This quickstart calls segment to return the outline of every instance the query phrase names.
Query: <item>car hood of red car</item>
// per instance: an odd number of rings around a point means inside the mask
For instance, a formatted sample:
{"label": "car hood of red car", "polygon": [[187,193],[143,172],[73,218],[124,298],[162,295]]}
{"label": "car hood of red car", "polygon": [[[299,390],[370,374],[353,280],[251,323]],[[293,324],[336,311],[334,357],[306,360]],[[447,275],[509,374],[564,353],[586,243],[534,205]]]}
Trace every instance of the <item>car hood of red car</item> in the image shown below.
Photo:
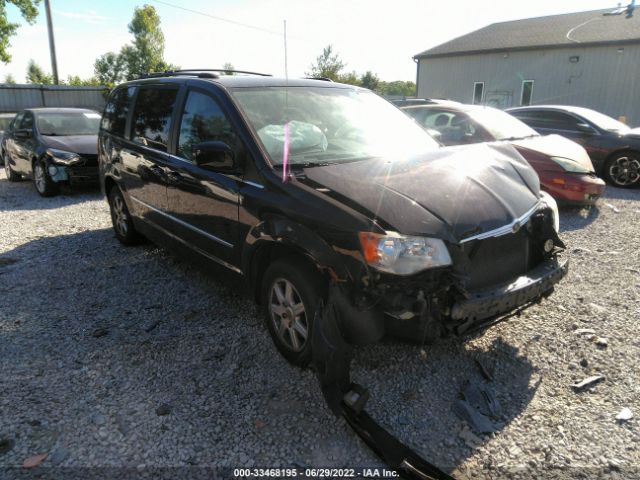
{"label": "car hood of red car", "polygon": [[574,161],[590,171],[594,171],[593,165],[587,152],[581,145],[571,140],[556,134],[550,135],[536,136],[510,142],[516,147],[520,147],[541,153],[550,157],[560,157]]}

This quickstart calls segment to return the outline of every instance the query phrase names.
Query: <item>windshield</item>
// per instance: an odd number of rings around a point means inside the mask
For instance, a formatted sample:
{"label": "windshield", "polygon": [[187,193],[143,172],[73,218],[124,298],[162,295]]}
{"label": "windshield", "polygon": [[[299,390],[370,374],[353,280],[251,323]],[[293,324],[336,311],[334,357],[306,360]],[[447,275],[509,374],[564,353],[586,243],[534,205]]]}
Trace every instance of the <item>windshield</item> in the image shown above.
{"label": "windshield", "polygon": [[496,140],[507,140],[524,138],[534,136],[538,136],[537,132],[521,121],[509,114],[493,108],[487,107],[472,108],[467,112],[469,116],[488,132]]}
{"label": "windshield", "polygon": [[0,117],[0,132],[8,129],[10,124],[14,117]]}
{"label": "windshield", "polygon": [[50,136],[97,135],[101,118],[99,114],[94,112],[39,112],[37,115],[37,123],[38,131],[43,135]]}
{"label": "windshield", "polygon": [[625,124],[606,115],[593,110],[580,108],[576,108],[574,112],[583,117],[603,130],[624,132],[631,129]]}
{"label": "windshield", "polygon": [[426,150],[432,150],[440,147],[433,139],[394,106],[367,90],[353,88],[309,87],[263,87],[259,88],[235,88],[232,93],[267,151],[273,166],[282,165],[285,155],[285,143],[288,144],[288,158],[290,163],[309,166],[331,163],[337,163],[379,157],[394,159],[405,158]]}

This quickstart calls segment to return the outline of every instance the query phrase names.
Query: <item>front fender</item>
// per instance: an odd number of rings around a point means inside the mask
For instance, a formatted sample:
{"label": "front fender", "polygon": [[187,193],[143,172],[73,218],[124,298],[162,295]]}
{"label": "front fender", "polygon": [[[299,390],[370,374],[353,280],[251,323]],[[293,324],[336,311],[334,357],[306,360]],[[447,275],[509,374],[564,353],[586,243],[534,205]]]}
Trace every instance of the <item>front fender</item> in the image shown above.
{"label": "front fender", "polygon": [[[247,274],[252,273],[252,266],[262,249],[281,246],[306,256],[322,271],[328,271],[333,278],[346,278],[349,274],[341,257],[327,241],[310,228],[283,217],[275,215],[265,218],[248,232],[242,252],[242,270]],[[251,279],[251,274],[246,276]]]}

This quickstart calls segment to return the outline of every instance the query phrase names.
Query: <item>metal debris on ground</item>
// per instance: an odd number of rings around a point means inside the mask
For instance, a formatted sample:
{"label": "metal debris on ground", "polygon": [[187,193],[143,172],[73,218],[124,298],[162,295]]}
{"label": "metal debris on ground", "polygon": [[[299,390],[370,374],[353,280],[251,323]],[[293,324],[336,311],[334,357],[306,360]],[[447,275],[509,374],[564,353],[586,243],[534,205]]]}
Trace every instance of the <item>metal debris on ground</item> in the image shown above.
{"label": "metal debris on ground", "polygon": [[604,380],[606,378],[602,375],[595,375],[587,378],[579,382],[572,385],[572,388],[577,392],[582,391]]}
{"label": "metal debris on ground", "polygon": [[576,329],[573,333],[577,335],[581,335],[586,334],[594,335],[596,333],[595,330],[587,328],[578,328],[580,329]]}
{"label": "metal debris on ground", "polygon": [[337,286],[333,286],[330,290],[326,305],[321,305],[315,315],[313,326],[315,332],[312,338],[312,351],[315,370],[327,405],[336,416],[342,416],[353,430],[380,458],[402,478],[413,480],[454,480],[452,477],[424,459],[379,425],[364,409],[369,397],[368,389],[351,381],[350,370],[354,354],[353,346],[347,343],[342,336],[335,304],[340,293]]}
{"label": "metal debris on ground", "polygon": [[616,420],[622,422],[630,420],[633,418],[633,414],[631,410],[627,407],[625,407],[621,409],[621,410],[616,416]]}
{"label": "metal debris on ground", "polygon": [[619,209],[613,205],[609,203],[604,203],[604,205],[611,209],[614,213],[620,213],[620,209]]}

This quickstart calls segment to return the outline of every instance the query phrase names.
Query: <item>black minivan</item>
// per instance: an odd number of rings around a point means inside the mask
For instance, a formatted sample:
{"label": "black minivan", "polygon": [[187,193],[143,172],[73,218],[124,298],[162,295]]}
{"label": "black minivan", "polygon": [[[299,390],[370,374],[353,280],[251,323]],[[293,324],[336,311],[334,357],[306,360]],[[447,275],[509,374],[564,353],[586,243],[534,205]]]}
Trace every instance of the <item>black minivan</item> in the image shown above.
{"label": "black minivan", "polygon": [[266,325],[278,349],[291,362],[302,366],[310,361],[314,314],[329,288],[338,292],[341,335],[352,344],[375,342],[389,332],[428,342],[447,334],[458,334],[547,295],[566,272],[567,262],[561,259],[557,205],[548,195],[540,191],[538,177],[526,161],[510,146],[485,144],[461,148],[443,148],[398,109],[366,89],[326,81],[281,79],[258,75],[223,75],[208,71],[176,71],[136,80],[117,87],[109,97],[102,119],[98,148],[101,186],[109,202],[116,236],[123,244],[134,244],[141,236],[243,275],[257,301],[264,306]]}

